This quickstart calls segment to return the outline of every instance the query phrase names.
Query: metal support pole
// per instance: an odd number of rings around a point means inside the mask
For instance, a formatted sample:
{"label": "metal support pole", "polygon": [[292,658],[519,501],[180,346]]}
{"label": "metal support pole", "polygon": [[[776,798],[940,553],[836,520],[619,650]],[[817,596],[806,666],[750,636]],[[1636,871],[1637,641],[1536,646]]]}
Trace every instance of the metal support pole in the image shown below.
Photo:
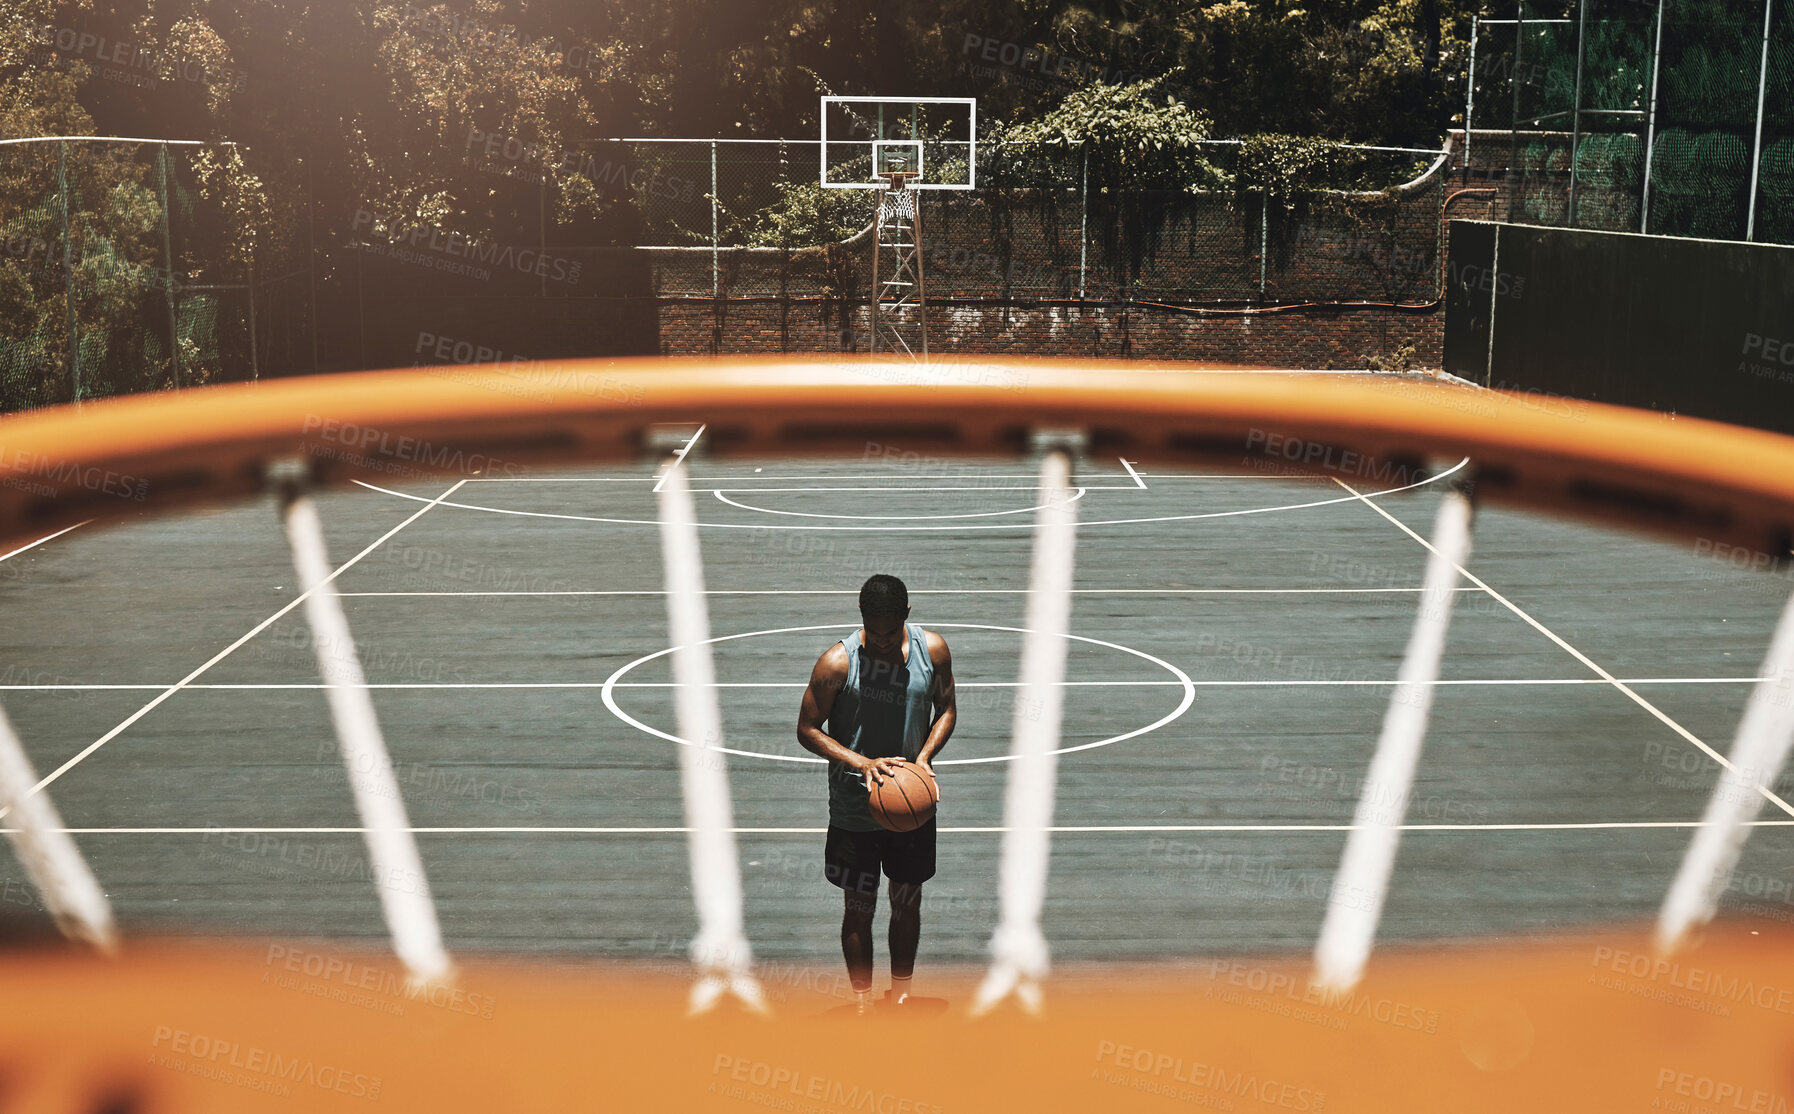
{"label": "metal support pole", "polygon": [[1652,77],[1649,110],[1647,117],[1647,138],[1641,211],[1640,233],[1648,233],[1650,190],[1654,145],[1655,114],[1657,102],[1660,59],[1664,14],[1664,0],[1659,0],[1653,55]]}
{"label": "metal support pole", "polygon": [[719,242],[717,151],[716,140],[710,142],[711,184],[710,193],[712,205],[712,253],[713,275],[713,298],[720,298],[720,269]]}
{"label": "metal support pole", "polygon": [[1578,176],[1578,152],[1579,148],[1582,84],[1586,37],[1587,0],[1580,0],[1577,34],[1577,56],[1571,113],[1572,123],[1572,141],[1570,155],[1570,178],[1567,211],[1567,225],[1572,228],[1577,227],[1576,214],[1576,199]]}
{"label": "metal support pole", "polygon": [[73,231],[69,213],[65,141],[58,141],[58,182],[63,231],[66,317],[69,337],[70,383],[70,401],[80,402],[80,369],[78,328],[73,291],[73,266],[72,253]]}
{"label": "metal support pole", "polygon": [[1260,303],[1265,302],[1267,283],[1268,228],[1269,194],[1261,196],[1261,241],[1260,264]]}
{"label": "metal support pole", "polygon": [[1765,0],[1765,7],[1754,146],[1753,151],[1749,206],[1747,220],[1746,241],[1754,240],[1754,228],[1756,215],[1761,153],[1768,52],[1770,40],[1773,0]]}
{"label": "metal support pole", "polygon": [[1512,117],[1510,125],[1510,156],[1508,168],[1510,178],[1507,219],[1512,222],[1518,184],[1522,185],[1525,177],[1524,173],[1516,175],[1519,162],[1518,127],[1521,116],[1521,69],[1525,28],[1525,0],[1516,0],[1517,10],[1513,65],[1510,80],[1513,89]]}
{"label": "metal support pole", "polygon": [[546,297],[546,267],[540,267],[540,262],[546,257],[546,185],[545,176],[539,180],[539,248],[537,259],[540,270],[540,295]]}
{"label": "metal support pole", "polygon": [[311,371],[316,374],[318,367],[318,323],[319,311],[317,293],[315,233],[315,197],[313,185],[312,159],[308,156],[306,163],[307,176],[306,195],[308,226],[308,269],[309,273],[312,363]]}
{"label": "metal support pole", "polygon": [[1087,232],[1088,210],[1088,149],[1087,144],[1083,146],[1080,194],[1080,237],[1079,300],[1085,299],[1087,287]]}
{"label": "metal support pole", "polygon": [[921,194],[912,191],[911,240],[915,263],[917,299],[916,306],[920,327],[920,354],[922,363],[928,363],[928,335],[927,304],[925,280],[925,259],[923,225],[921,215]]}
{"label": "metal support pole", "polygon": [[1487,350],[1484,388],[1492,388],[1493,378],[1493,364],[1500,270],[1500,224],[1496,224],[1492,230],[1493,243],[1490,282],[1490,294],[1488,332],[1489,336]]}
{"label": "metal support pole", "polygon": [[162,227],[165,251],[166,303],[170,329],[171,365],[174,386],[178,389],[182,386],[181,375],[178,322],[175,300],[175,280],[172,258],[171,233],[171,222],[168,195],[168,145],[164,143],[159,146],[158,155],[160,178],[160,200],[162,211]]}
{"label": "metal support pole", "polygon": [[357,244],[357,285],[358,307],[359,363],[360,369],[367,369],[365,315],[365,296],[364,267],[365,249],[363,245]]}
{"label": "metal support pole", "polygon": [[1476,81],[1476,57],[1480,24],[1480,17],[1473,17],[1472,39],[1470,46],[1466,109],[1464,120],[1463,179],[1467,181],[1469,177],[1471,154],[1471,132],[1473,125],[1474,92]]}
{"label": "metal support pole", "polygon": [[252,375],[252,381],[259,381],[259,345],[257,325],[256,304],[255,271],[252,253],[247,263],[247,287],[249,303],[249,337]]}

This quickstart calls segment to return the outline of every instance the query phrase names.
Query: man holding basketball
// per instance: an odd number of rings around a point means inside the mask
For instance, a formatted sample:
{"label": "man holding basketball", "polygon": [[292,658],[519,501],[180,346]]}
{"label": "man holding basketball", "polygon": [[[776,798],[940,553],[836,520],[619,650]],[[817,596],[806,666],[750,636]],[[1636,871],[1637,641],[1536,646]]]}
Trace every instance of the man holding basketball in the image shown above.
{"label": "man holding basketball", "polygon": [[907,622],[910,609],[905,584],[894,576],[879,574],[867,579],[859,594],[862,628],[824,651],[814,668],[801,705],[797,729],[799,744],[827,760],[830,821],[825,844],[825,877],[845,892],[841,945],[861,1013],[870,1008],[873,961],[872,931],[881,871],[890,881],[891,1004],[901,1005],[909,996],[920,932],[921,886],[935,874],[936,819],[910,832],[890,832],[875,821],[868,803],[869,785],[883,782],[906,759],[918,764],[932,782],[932,759],[948,741],[956,721],[955,689],[948,646],[938,634]]}

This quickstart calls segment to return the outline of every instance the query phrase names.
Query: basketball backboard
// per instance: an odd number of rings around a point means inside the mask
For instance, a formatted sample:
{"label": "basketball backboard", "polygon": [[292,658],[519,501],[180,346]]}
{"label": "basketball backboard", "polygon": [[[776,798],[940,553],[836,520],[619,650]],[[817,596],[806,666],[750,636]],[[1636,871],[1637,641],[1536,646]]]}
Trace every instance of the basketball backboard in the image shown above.
{"label": "basketball backboard", "polygon": [[820,185],[837,189],[885,189],[889,184],[888,173],[906,173],[908,189],[939,190],[969,190],[975,188],[976,140],[976,98],[901,98],[822,96],[821,101]]}

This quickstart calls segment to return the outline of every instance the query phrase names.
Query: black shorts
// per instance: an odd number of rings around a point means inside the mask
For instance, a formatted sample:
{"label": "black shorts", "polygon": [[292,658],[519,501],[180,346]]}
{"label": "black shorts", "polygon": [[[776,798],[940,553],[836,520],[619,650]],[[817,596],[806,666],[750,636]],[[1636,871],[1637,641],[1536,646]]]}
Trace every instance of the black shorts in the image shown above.
{"label": "black shorts", "polygon": [[907,833],[884,830],[861,832],[830,826],[826,835],[824,873],[829,882],[846,891],[867,895],[877,895],[880,871],[896,884],[918,885],[933,877],[936,871],[936,823],[932,818],[926,825]]}

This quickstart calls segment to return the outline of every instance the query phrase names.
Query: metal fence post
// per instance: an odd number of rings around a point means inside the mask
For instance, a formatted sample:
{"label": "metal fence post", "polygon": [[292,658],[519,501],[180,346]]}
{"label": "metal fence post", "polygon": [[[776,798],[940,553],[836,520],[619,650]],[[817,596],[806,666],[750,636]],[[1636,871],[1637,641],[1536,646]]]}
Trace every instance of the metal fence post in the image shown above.
{"label": "metal fence post", "polygon": [[713,139],[710,144],[711,168],[711,187],[710,191],[712,214],[712,242],[713,298],[720,298],[720,268],[718,226],[718,203],[717,142]]}
{"label": "metal fence post", "polygon": [[1580,137],[1581,98],[1586,37],[1587,0],[1580,0],[1577,34],[1577,57],[1573,90],[1572,117],[1572,135],[1570,153],[1570,176],[1567,209],[1567,223],[1570,228],[1577,228],[1576,207],[1578,176],[1578,152]]}
{"label": "metal fence post", "polygon": [[1080,235],[1079,300],[1085,300],[1087,285],[1087,241],[1088,197],[1088,148],[1086,143],[1082,149],[1082,163],[1080,193]]}
{"label": "metal fence post", "polygon": [[63,231],[65,286],[65,304],[69,337],[71,402],[80,401],[80,367],[77,317],[73,289],[72,231],[68,202],[66,155],[66,141],[58,141],[58,182]]}
{"label": "metal fence post", "polygon": [[1754,146],[1753,152],[1749,207],[1747,219],[1746,241],[1754,241],[1754,228],[1757,204],[1764,111],[1764,96],[1766,85],[1767,64],[1770,41],[1773,0],[1765,0],[1765,8]]}
{"label": "metal fence post", "polygon": [[249,337],[252,377],[252,381],[259,381],[259,360],[257,332],[255,274],[252,252],[247,263],[247,287],[249,303]]}
{"label": "metal fence post", "polygon": [[171,221],[168,194],[168,144],[162,142],[159,146],[160,196],[165,256],[166,299],[170,330],[171,364],[174,386],[178,389],[182,386],[181,375],[178,322],[175,300],[175,275],[172,262]]}
{"label": "metal fence post", "polygon": [[1261,196],[1261,239],[1260,262],[1260,303],[1266,300],[1267,281],[1268,233],[1268,215],[1270,195],[1266,193]]}
{"label": "metal fence post", "polygon": [[1649,110],[1647,118],[1647,131],[1639,233],[1647,233],[1650,197],[1650,187],[1654,149],[1655,111],[1656,111],[1664,10],[1664,0],[1659,0],[1656,23]]}
{"label": "metal fence post", "polygon": [[1472,36],[1469,51],[1469,67],[1466,84],[1467,88],[1466,112],[1464,118],[1463,180],[1467,181],[1469,177],[1470,165],[1471,134],[1474,104],[1474,94],[1476,79],[1476,57],[1481,17],[1473,17]]}

